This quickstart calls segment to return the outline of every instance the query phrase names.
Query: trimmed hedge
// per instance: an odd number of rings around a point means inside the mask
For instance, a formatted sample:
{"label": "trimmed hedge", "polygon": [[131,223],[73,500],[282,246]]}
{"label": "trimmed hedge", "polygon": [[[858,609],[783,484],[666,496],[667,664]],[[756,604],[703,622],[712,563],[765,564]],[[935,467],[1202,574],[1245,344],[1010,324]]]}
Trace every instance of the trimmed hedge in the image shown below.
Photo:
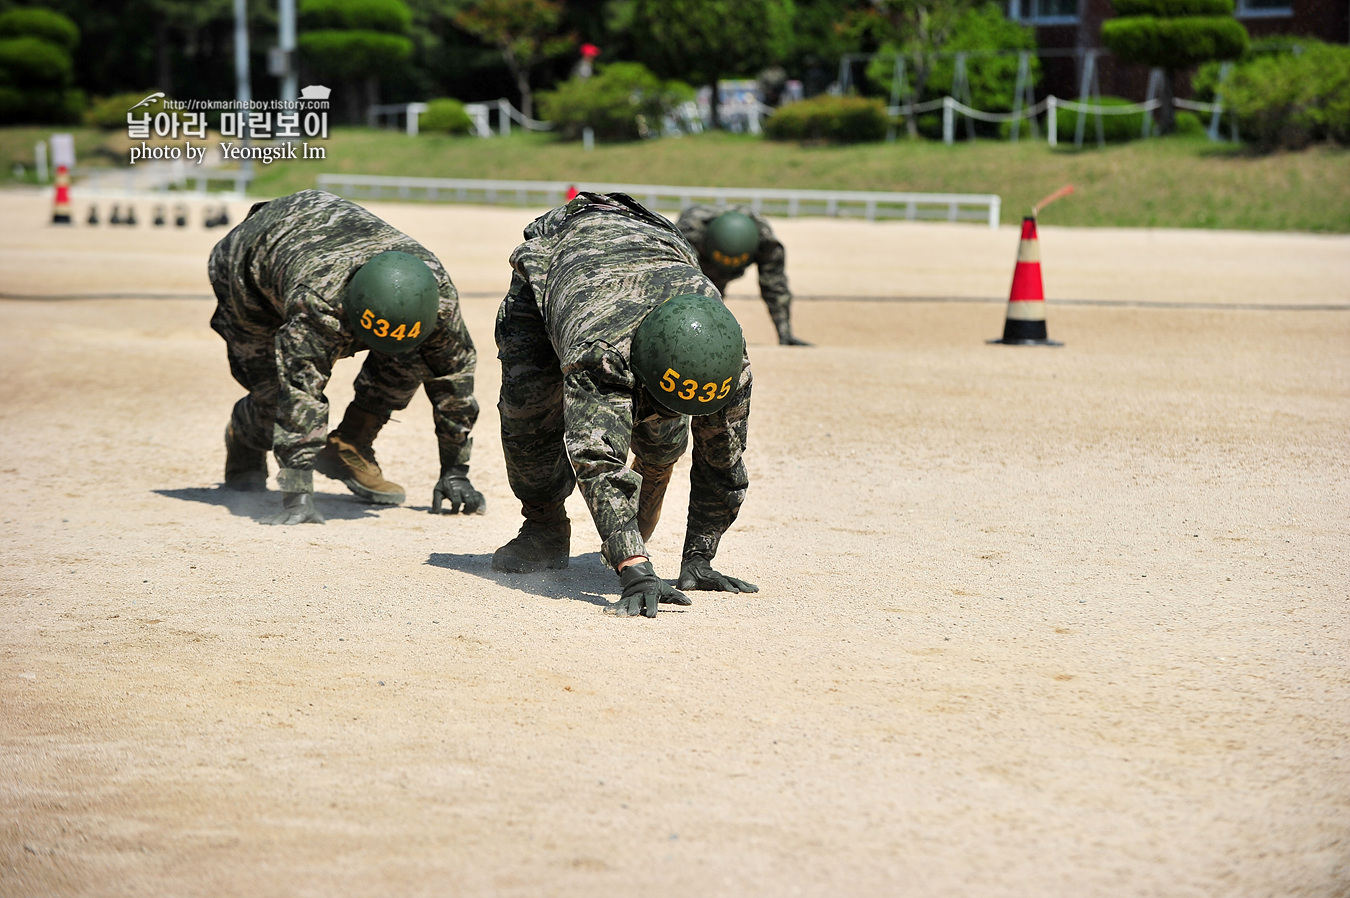
{"label": "trimmed hedge", "polygon": [[764,123],[764,134],[771,140],[821,140],[839,143],[855,143],[883,140],[890,124],[885,104],[881,99],[856,97],[839,97],[823,95],[779,108]]}
{"label": "trimmed hedge", "polygon": [[44,89],[61,88],[67,86],[73,78],[73,62],[68,52],[62,47],[39,38],[30,36],[0,39],[0,83],[24,89]]}
{"label": "trimmed hedge", "polygon": [[331,29],[312,31],[301,35],[298,42],[304,58],[317,69],[326,75],[343,80],[356,80],[412,57],[413,42],[405,36],[370,30],[354,30]]}
{"label": "trimmed hedge", "polygon": [[1148,16],[1162,18],[1170,18],[1186,16],[1233,16],[1235,9],[1234,0],[1112,0],[1112,4],[1118,16]]}
{"label": "trimmed hedge", "polygon": [[448,98],[438,98],[428,102],[426,111],[418,118],[418,133],[468,134],[472,129],[474,123],[465,110],[465,105],[456,99]]}
{"label": "trimmed hedge", "polygon": [[298,11],[307,28],[316,30],[337,29],[366,30],[402,34],[409,30],[412,23],[411,9],[401,0],[301,0]]}
{"label": "trimmed hedge", "polygon": [[61,48],[69,54],[73,52],[79,43],[79,30],[73,21],[64,15],[44,8],[32,7],[22,7],[8,10],[0,14],[0,39],[26,36],[35,37]]}
{"label": "trimmed hedge", "polygon": [[1133,16],[1105,21],[1101,26],[1102,42],[1121,59],[1149,66],[1173,70],[1185,69],[1207,60],[1237,58],[1246,48],[1249,40],[1245,29],[1235,18],[1219,16],[1191,17],[1171,19],[1148,16]]}

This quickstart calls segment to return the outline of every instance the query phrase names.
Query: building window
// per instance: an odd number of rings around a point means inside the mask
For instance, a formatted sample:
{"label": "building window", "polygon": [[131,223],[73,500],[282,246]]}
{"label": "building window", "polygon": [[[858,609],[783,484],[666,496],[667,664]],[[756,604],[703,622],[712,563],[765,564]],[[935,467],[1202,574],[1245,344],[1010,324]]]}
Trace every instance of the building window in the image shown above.
{"label": "building window", "polygon": [[1079,16],[1079,0],[1005,0],[1005,10],[1008,17],[1012,20],[1030,24],[1068,24],[1077,23]]}
{"label": "building window", "polygon": [[1264,17],[1291,16],[1293,12],[1290,0],[1237,0],[1235,14],[1240,17]]}

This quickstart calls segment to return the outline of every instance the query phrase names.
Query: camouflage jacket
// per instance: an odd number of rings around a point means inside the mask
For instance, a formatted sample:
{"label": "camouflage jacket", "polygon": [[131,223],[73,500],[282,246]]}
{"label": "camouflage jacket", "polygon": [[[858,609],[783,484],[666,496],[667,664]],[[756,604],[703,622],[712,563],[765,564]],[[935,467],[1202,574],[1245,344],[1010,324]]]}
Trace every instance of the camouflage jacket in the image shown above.
{"label": "camouflage jacket", "polygon": [[380,252],[398,250],[421,258],[436,276],[441,304],[435,329],[415,350],[407,355],[387,356],[386,374],[400,379],[421,380],[430,400],[443,466],[468,463],[471,446],[469,435],[479,410],[472,389],[477,355],[461,315],[456,289],[439,260],[428,249],[355,203],[323,191],[307,190],[255,206],[230,236],[228,272],[274,314],[276,362],[280,388],[273,443],[279,465],[309,475],[327,434],[329,413],[325,390],[335,361],[366,348],[347,321],[342,305],[343,291],[356,270]]}
{"label": "camouflage jacket", "polygon": [[714,262],[706,239],[709,224],[724,211],[737,211],[751,217],[759,228],[759,245],[750,262],[757,265],[760,291],[763,300],[772,308],[786,307],[792,299],[785,271],[785,250],[764,217],[748,206],[717,207],[704,205],[694,205],[684,210],[675,224],[697,252],[700,267],[723,295],[728,284],[743,275],[748,265],[735,268],[726,268]]}
{"label": "camouflage jacket", "polygon": [[[563,371],[566,450],[603,543],[602,554],[612,566],[632,555],[647,554],[635,520],[641,479],[627,464],[633,427],[654,413],[629,365],[633,334],[650,309],[671,296],[687,293],[717,296],[713,285],[699,272],[693,250],[669,222],[621,194],[583,194],[535,220],[524,231],[525,240],[509,259],[517,276],[527,282]],[[730,403],[715,414],[692,417],[693,463],[684,555],[714,556],[723,533],[733,524],[749,483],[742,457],[746,443],[752,379],[747,356]]]}

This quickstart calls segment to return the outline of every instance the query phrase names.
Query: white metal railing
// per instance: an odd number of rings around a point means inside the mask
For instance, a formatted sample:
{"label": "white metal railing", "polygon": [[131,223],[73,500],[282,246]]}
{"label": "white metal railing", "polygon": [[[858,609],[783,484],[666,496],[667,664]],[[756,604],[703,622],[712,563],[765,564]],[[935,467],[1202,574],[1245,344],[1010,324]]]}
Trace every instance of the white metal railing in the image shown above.
{"label": "white metal railing", "polygon": [[997,195],[913,193],[679,186],[660,185],[420,178],[342,174],[319,174],[316,187],[349,197],[552,207],[562,202],[572,187],[595,192],[626,192],[653,210],[678,210],[697,203],[748,205],[760,213],[790,217],[813,216],[917,220],[982,221],[997,229],[1002,199]]}
{"label": "white metal railing", "polygon": [[[216,201],[238,201],[244,199],[252,177],[251,173],[241,171],[213,172],[194,165],[190,167],[180,161],[158,164],[144,164],[125,169],[78,168],[72,173],[75,177],[71,187],[72,194],[86,197],[127,198],[172,192],[184,198],[209,197]],[[212,185],[223,183],[230,185],[231,189],[212,191]]]}

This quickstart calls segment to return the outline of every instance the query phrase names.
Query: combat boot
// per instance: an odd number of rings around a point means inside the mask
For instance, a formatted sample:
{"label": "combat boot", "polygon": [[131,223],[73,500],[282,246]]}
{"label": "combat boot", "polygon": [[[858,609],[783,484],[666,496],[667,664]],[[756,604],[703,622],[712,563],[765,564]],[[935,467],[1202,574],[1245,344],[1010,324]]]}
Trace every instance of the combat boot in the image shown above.
{"label": "combat boot", "polygon": [[560,502],[558,505],[538,508],[524,507],[526,518],[517,536],[494,553],[492,564],[493,570],[513,573],[534,572],[547,569],[565,569],[569,566],[570,546],[570,523]]}
{"label": "combat boot", "polygon": [[644,541],[650,539],[660,519],[663,502],[673,471],[674,463],[661,466],[650,466],[635,458],[632,469],[642,477],[637,516],[637,521],[640,533]]}
{"label": "combat boot", "polygon": [[372,442],[388,417],[367,412],[353,403],[348,406],[341,424],[328,435],[326,444],[316,456],[315,471],[345,484],[353,493],[370,502],[380,504],[400,504],[407,498],[403,487],[385,479],[375,457]]}
{"label": "combat boot", "polygon": [[266,489],[268,470],[265,451],[252,449],[243,445],[234,435],[232,424],[228,424],[225,433],[226,458],[224,484],[226,488],[243,491],[262,491]]}

